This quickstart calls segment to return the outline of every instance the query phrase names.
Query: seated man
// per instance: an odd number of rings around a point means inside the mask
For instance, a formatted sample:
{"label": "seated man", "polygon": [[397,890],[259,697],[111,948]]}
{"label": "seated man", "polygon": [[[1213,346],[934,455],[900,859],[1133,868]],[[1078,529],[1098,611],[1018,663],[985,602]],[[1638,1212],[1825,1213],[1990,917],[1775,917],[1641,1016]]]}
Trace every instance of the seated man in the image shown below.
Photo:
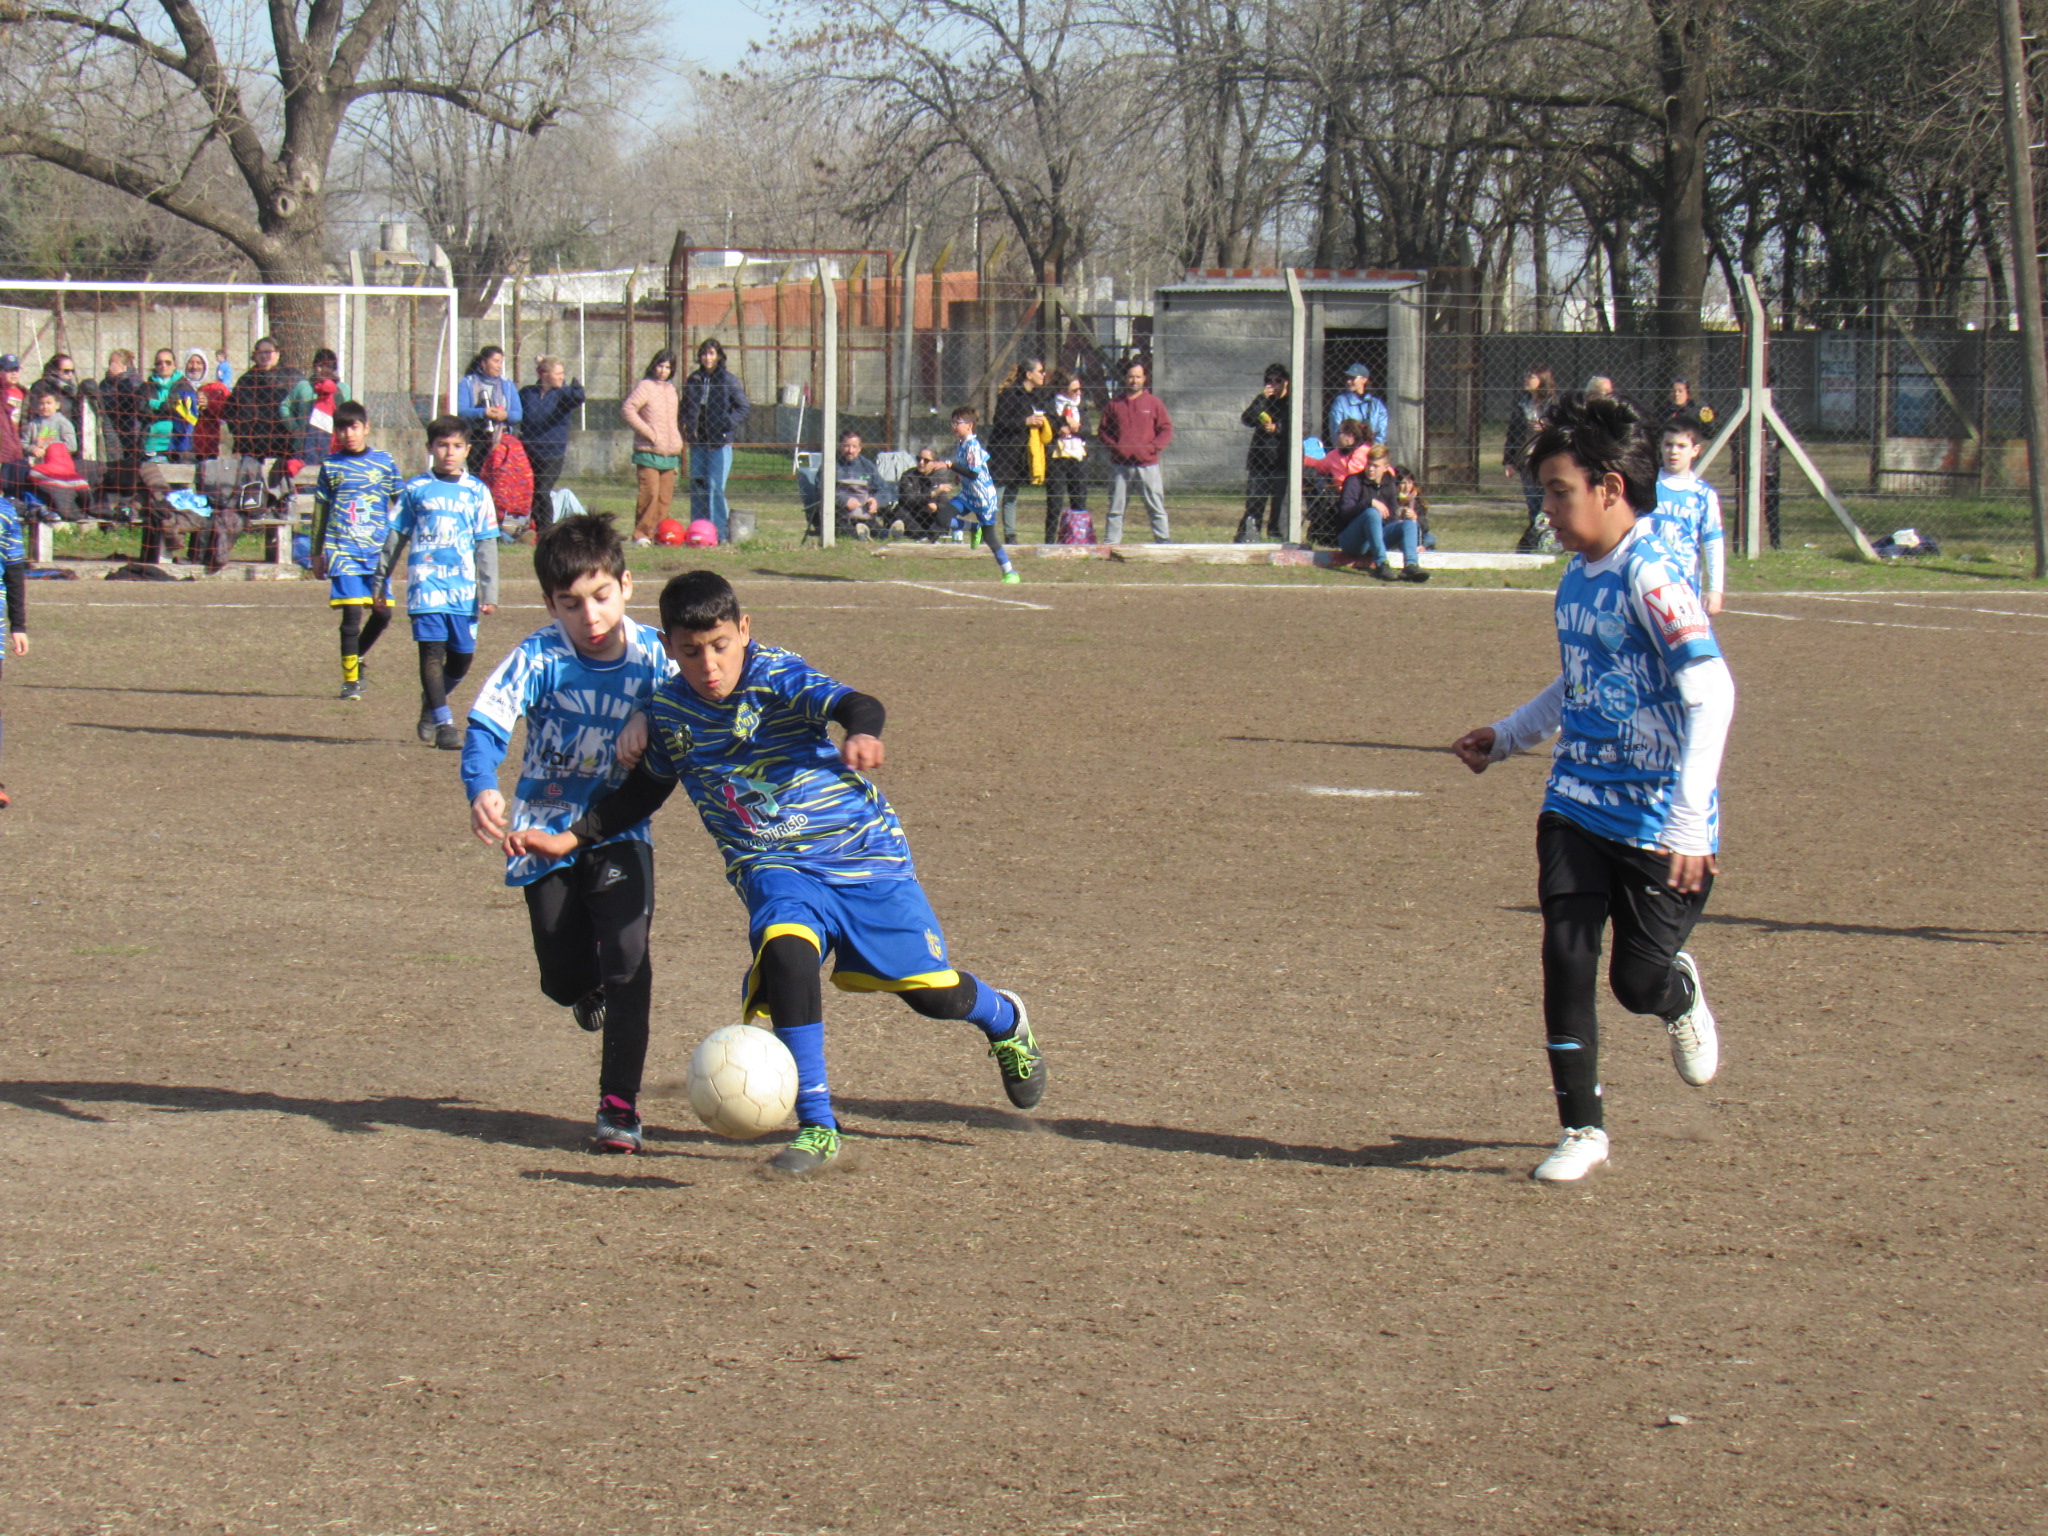
{"label": "seated man", "polygon": [[928,448],[919,448],[915,465],[900,477],[897,488],[896,520],[892,530],[914,538],[937,540],[947,531],[952,513],[951,500],[956,487],[944,477],[945,462]]}
{"label": "seated man", "polygon": [[862,453],[863,443],[859,432],[848,430],[841,434],[835,469],[835,492],[838,514],[849,526],[855,539],[869,539],[877,528],[880,504],[874,490],[880,478],[873,461]]}

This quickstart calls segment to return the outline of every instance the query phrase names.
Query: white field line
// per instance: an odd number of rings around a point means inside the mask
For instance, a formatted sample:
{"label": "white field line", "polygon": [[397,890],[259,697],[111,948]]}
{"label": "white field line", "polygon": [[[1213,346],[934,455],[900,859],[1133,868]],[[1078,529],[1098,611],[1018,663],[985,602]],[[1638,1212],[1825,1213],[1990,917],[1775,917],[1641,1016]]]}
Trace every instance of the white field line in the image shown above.
{"label": "white field line", "polygon": [[1321,796],[1359,798],[1421,798],[1421,792],[1384,789],[1309,785],[1302,787],[1307,794]]}
{"label": "white field line", "polygon": [[932,584],[906,580],[890,580],[883,584],[891,586],[911,588],[939,593],[948,596],[968,598],[1035,611],[1051,611],[1049,606],[1018,599],[972,592],[963,592]]}

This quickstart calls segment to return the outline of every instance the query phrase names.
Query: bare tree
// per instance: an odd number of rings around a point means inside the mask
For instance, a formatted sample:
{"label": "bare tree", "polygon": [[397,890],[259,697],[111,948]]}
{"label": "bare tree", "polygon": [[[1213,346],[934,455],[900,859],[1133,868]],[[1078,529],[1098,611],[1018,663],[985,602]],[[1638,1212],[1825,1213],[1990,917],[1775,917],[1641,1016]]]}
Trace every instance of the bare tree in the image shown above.
{"label": "bare tree", "polygon": [[[539,134],[561,113],[562,59],[592,45],[605,22],[604,0],[478,0],[475,45],[379,74],[370,68],[401,10],[400,0],[268,0],[264,8],[208,10],[194,0],[81,0],[74,6],[14,2],[0,11],[0,154],[37,159],[149,203],[216,235],[243,253],[267,282],[317,283],[326,273],[329,165],[345,118],[357,105],[398,95],[434,99],[518,133]],[[97,133],[81,105],[104,91],[137,106],[138,121],[126,133]],[[240,195],[229,195],[201,173],[215,151],[233,168]],[[285,326],[317,331],[317,310],[289,304],[275,308]]]}

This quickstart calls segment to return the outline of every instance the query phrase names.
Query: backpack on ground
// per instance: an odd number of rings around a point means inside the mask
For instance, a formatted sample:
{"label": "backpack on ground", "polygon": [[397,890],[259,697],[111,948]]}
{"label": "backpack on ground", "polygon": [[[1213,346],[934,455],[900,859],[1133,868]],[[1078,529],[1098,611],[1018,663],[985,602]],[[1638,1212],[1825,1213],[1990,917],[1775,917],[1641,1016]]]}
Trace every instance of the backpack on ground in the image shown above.
{"label": "backpack on ground", "polygon": [[1096,542],[1093,513],[1084,509],[1069,509],[1061,514],[1059,526],[1059,543],[1064,544],[1092,544]]}
{"label": "backpack on ground", "polygon": [[484,459],[479,477],[491,494],[499,520],[531,518],[534,491],[534,478],[530,462],[520,441],[508,434],[500,436]]}

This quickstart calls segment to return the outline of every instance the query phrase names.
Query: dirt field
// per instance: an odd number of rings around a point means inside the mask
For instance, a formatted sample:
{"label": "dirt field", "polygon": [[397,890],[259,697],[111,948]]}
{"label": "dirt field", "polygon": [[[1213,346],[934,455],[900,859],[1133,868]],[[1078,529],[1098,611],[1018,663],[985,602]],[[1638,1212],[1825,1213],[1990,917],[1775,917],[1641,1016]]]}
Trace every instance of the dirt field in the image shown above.
{"label": "dirt field", "polygon": [[[742,912],[680,801],[660,822],[652,1136],[645,1158],[601,1161],[580,1149],[595,1099],[594,1044],[536,992],[521,905],[467,831],[453,757],[418,746],[402,629],[374,656],[366,705],[340,704],[321,587],[36,585],[31,658],[7,663],[0,971],[0,1532],[457,1533],[1327,1533],[1342,1536],[2040,1531],[2043,1526],[2044,738],[2048,597],[1739,598],[1721,626],[1742,697],[1727,773],[1725,873],[1695,946],[1724,1031],[1724,1072],[1706,1091],[1678,1082],[1657,1025],[1603,1009],[1614,1163],[1576,1190],[1526,1180],[1556,1130],[1540,1046],[1531,842],[1543,765],[1524,759],[1473,780],[1439,748],[1533,692],[1556,666],[1544,598],[1526,593],[1368,587],[991,586],[978,570],[948,588],[810,581],[742,584],[760,631],[890,702],[888,788],[961,962],[1028,997],[1054,1072],[1038,1116],[1011,1114],[970,1030],[924,1022],[890,999],[828,997],[836,1093],[863,1150],[859,1169],[793,1188],[757,1176],[766,1147],[716,1142],[673,1093],[695,1040],[734,1015]],[[531,607],[486,622],[487,660],[540,621]]]}

